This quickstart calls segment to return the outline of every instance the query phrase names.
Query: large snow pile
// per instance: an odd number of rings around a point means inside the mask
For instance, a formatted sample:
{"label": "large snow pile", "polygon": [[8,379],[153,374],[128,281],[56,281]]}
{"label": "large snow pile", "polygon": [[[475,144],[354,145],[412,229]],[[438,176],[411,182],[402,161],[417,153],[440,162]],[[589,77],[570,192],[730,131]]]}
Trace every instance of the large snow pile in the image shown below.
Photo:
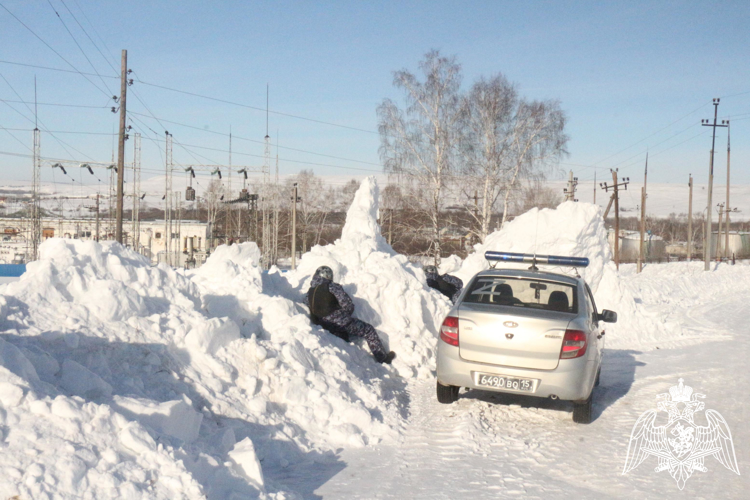
{"label": "large snow pile", "polygon": [[[486,251],[501,251],[523,253],[585,257],[589,258],[589,266],[579,271],[592,289],[596,290],[605,273],[605,269],[612,269],[609,265],[611,258],[606,231],[599,207],[586,203],[571,202],[563,202],[555,209],[542,209],[534,208],[505,224],[503,228],[487,236],[484,243],[475,246],[475,252],[469,255],[455,275],[463,279],[466,284],[477,272],[490,268],[484,256]],[[510,264],[502,263],[503,267],[526,269],[530,264]]]}
{"label": "large snow pile", "polygon": [[426,378],[432,375],[435,367],[435,353],[437,333],[440,323],[450,308],[450,303],[439,293],[427,287],[423,271],[409,262],[407,258],[394,252],[381,235],[377,221],[379,190],[375,177],[368,177],[362,183],[348,212],[341,238],[328,246],[317,246],[303,256],[296,272],[289,275],[288,280],[300,293],[306,292],[315,270],[322,265],[328,265],[334,272],[334,277],[354,300],[355,316],[373,325],[386,346],[398,354],[394,364],[402,376]]}
{"label": "large snow pile", "polygon": [[[117,245],[54,239],[42,244],[40,260],[30,264],[20,281],[4,286],[0,300],[2,311],[0,349],[0,497],[40,498],[87,496],[91,498],[119,497],[186,498],[199,496],[202,488],[191,472],[179,447],[196,439],[204,420],[197,374],[186,361],[190,358],[174,347],[190,345],[195,337],[211,338],[217,346],[238,336],[237,329],[226,321],[204,318],[195,286],[171,270],[150,267],[145,259]],[[238,491],[251,495],[259,490],[245,488]],[[197,349],[191,355],[203,355]]]}
{"label": "large snow pile", "polygon": [[144,258],[118,245],[53,239],[42,244],[40,261],[31,264],[21,280],[0,289],[0,447],[0,497],[44,498],[45,494],[76,498],[83,492],[93,498],[125,497],[164,498],[252,498],[266,493],[277,496],[284,486],[264,479],[262,467],[280,470],[301,461],[325,459],[326,451],[396,439],[403,420],[399,396],[404,384],[357,347],[311,329],[306,313],[286,298],[262,295],[255,244],[219,248],[193,279],[164,266],[152,267]]}
{"label": "large snow pile", "polygon": [[[610,309],[618,313],[618,322],[607,326],[607,346],[621,348],[647,348],[657,341],[679,339],[683,333],[677,323],[654,311],[649,311],[639,306],[631,289],[623,283],[611,257],[611,252],[600,207],[587,203],[567,201],[561,204],[555,209],[533,209],[515,218],[501,229],[489,235],[484,243],[475,246],[475,252],[468,256],[455,275],[463,279],[465,284],[478,272],[490,268],[483,254],[488,250],[551,255],[588,257],[590,266],[578,270],[592,289],[599,310]],[[554,272],[569,273],[569,268],[539,265],[540,269]],[[530,264],[511,264],[501,263],[502,267],[526,269]]]}
{"label": "large snow pile", "polygon": [[[449,308],[448,300],[425,286],[424,274],[384,243],[377,226],[377,185],[367,179],[358,193],[340,242],[316,249],[302,257],[300,270],[285,277],[276,270],[264,275],[258,267],[259,253],[255,243],[219,247],[200,269],[184,273],[162,265],[153,267],[139,255],[117,244],[50,239],[41,246],[41,259],[31,264],[21,280],[0,288],[0,498],[80,497],[185,498],[251,498],[262,496],[285,498],[284,469],[303,462],[336,460],[332,450],[398,440],[407,413],[404,376],[431,375],[438,323]],[[355,302],[357,316],[374,324],[386,343],[399,354],[395,367],[377,365],[365,345],[349,344],[311,324],[301,298],[314,269],[322,262],[332,266]]]}

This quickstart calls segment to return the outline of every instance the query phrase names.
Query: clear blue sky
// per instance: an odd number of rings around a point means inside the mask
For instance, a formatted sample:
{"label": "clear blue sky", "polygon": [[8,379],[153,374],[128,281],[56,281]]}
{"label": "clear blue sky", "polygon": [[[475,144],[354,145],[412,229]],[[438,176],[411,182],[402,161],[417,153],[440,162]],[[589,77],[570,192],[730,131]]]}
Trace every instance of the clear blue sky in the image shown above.
{"label": "clear blue sky", "polygon": [[[750,2],[720,2],[522,2],[500,1],[286,2],[126,1],[50,0],[99,73],[107,77],[115,74],[67,11],[67,6],[118,70],[120,49],[128,49],[129,66],[142,81],[265,108],[267,83],[270,87],[270,110],[371,131],[361,132],[272,113],[268,121],[272,142],[280,141],[281,174],[312,167],[318,174],[362,174],[379,169],[376,107],[384,97],[399,98],[392,86],[392,71],[404,68],[416,71],[418,61],[431,47],[456,56],[463,67],[465,88],[480,76],[503,72],[528,98],[559,99],[568,117],[569,153],[561,168],[572,168],[581,179],[591,179],[597,165],[599,180],[609,176],[608,167],[619,166],[624,175],[641,176],[647,148],[651,153],[649,181],[685,183],[690,172],[699,184],[706,182],[711,137],[699,120],[714,116],[710,98],[722,96],[719,118],[733,117],[733,182],[750,183],[747,165],[750,159]],[[163,170],[162,145],[145,137],[162,139],[165,126],[191,153],[175,144],[174,157],[177,163],[227,163],[228,138],[211,132],[227,133],[261,142],[235,140],[233,164],[261,165],[266,123],[265,112],[215,102],[137,83],[132,87],[156,117],[195,126],[196,130],[138,115],[134,124],[144,132],[143,155],[144,177]],[[120,94],[117,80],[89,77],[102,91],[79,75],[0,63],[0,73],[25,100],[33,101],[33,80],[37,75],[38,102],[97,106],[101,108],[73,108],[39,105],[39,117],[47,130],[111,134],[118,118],[109,111],[108,94]],[[93,71],[47,0],[0,2],[81,72]],[[0,60],[69,69],[66,63],[0,7]],[[112,152],[111,135],[54,134],[70,145],[68,153],[49,134],[42,134],[42,156],[109,162]],[[30,111],[22,104],[0,102],[0,127],[31,130]],[[24,131],[0,131],[0,151],[29,155],[32,133]],[[0,154],[0,180],[28,179],[30,159]],[[716,183],[724,183],[726,167],[726,129],[717,134]],[[128,99],[128,111],[150,114],[131,92]],[[7,83],[0,78],[0,99],[19,100]],[[96,181],[75,171],[72,177],[91,183]],[[365,170],[350,170],[312,164],[317,163]],[[46,169],[42,179],[51,180],[52,174]],[[320,153],[315,155],[282,147]]]}

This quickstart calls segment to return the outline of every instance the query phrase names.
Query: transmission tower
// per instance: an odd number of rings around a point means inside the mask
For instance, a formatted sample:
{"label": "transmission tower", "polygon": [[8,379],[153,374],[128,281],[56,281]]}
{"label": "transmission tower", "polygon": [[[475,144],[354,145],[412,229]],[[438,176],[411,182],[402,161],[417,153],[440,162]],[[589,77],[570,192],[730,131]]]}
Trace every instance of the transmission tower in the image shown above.
{"label": "transmission tower", "polygon": [[40,188],[40,133],[39,129],[35,127],[33,134],[34,143],[33,149],[32,196],[31,213],[30,250],[31,260],[38,260],[38,251],[41,240],[41,225]]}
{"label": "transmission tower", "polygon": [[279,171],[278,148],[278,130],[277,133],[277,150],[275,170],[275,178],[273,194],[274,216],[273,248],[272,259],[272,264],[277,264],[278,260],[279,214],[280,207],[279,192]]}
{"label": "transmission tower", "polygon": [[262,230],[262,265],[263,269],[269,269],[272,261],[272,248],[273,238],[271,234],[271,216],[272,212],[271,207],[270,164],[270,137],[268,131],[268,106],[269,92],[267,87],[267,109],[266,132],[264,140],[264,161],[262,171],[261,202]]}
{"label": "transmission tower", "polygon": [[263,268],[267,270],[270,266],[271,260],[273,238],[271,232],[271,217],[272,213],[271,200],[270,169],[270,138],[267,134],[265,137],[265,144],[264,161],[262,173],[261,202],[262,226],[262,256]]}
{"label": "transmission tower", "polygon": [[164,212],[165,216],[165,252],[167,264],[171,266],[171,252],[172,230],[172,172],[173,168],[172,157],[172,135],[167,131],[165,131],[166,138],[165,185],[165,208]]}
{"label": "transmission tower", "polygon": [[[229,197],[231,200],[233,196],[232,181],[232,134],[230,126],[229,142],[228,175],[227,173],[228,181],[227,180]],[[233,211],[232,204],[227,204],[227,222],[226,231],[227,239],[234,237],[233,228]]]}

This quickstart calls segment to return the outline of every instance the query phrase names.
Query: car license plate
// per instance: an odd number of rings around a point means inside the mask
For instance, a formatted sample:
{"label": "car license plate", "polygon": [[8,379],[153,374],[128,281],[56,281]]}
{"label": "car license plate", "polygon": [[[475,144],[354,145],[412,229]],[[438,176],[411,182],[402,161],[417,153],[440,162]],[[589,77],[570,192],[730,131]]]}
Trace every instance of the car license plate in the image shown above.
{"label": "car license plate", "polygon": [[482,373],[475,373],[475,377],[476,385],[486,387],[497,389],[501,389],[505,391],[526,392],[532,393],[536,391],[537,380],[531,379],[511,377],[499,375]]}

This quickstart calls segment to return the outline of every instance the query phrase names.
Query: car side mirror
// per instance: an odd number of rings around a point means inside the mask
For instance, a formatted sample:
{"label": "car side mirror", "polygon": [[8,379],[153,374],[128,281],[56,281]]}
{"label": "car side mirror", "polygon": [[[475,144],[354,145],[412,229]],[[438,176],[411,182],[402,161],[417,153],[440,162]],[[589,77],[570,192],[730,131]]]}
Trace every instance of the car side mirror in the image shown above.
{"label": "car side mirror", "polygon": [[607,310],[603,310],[599,315],[599,319],[604,322],[607,323],[616,323],[617,321],[617,313],[613,311]]}

